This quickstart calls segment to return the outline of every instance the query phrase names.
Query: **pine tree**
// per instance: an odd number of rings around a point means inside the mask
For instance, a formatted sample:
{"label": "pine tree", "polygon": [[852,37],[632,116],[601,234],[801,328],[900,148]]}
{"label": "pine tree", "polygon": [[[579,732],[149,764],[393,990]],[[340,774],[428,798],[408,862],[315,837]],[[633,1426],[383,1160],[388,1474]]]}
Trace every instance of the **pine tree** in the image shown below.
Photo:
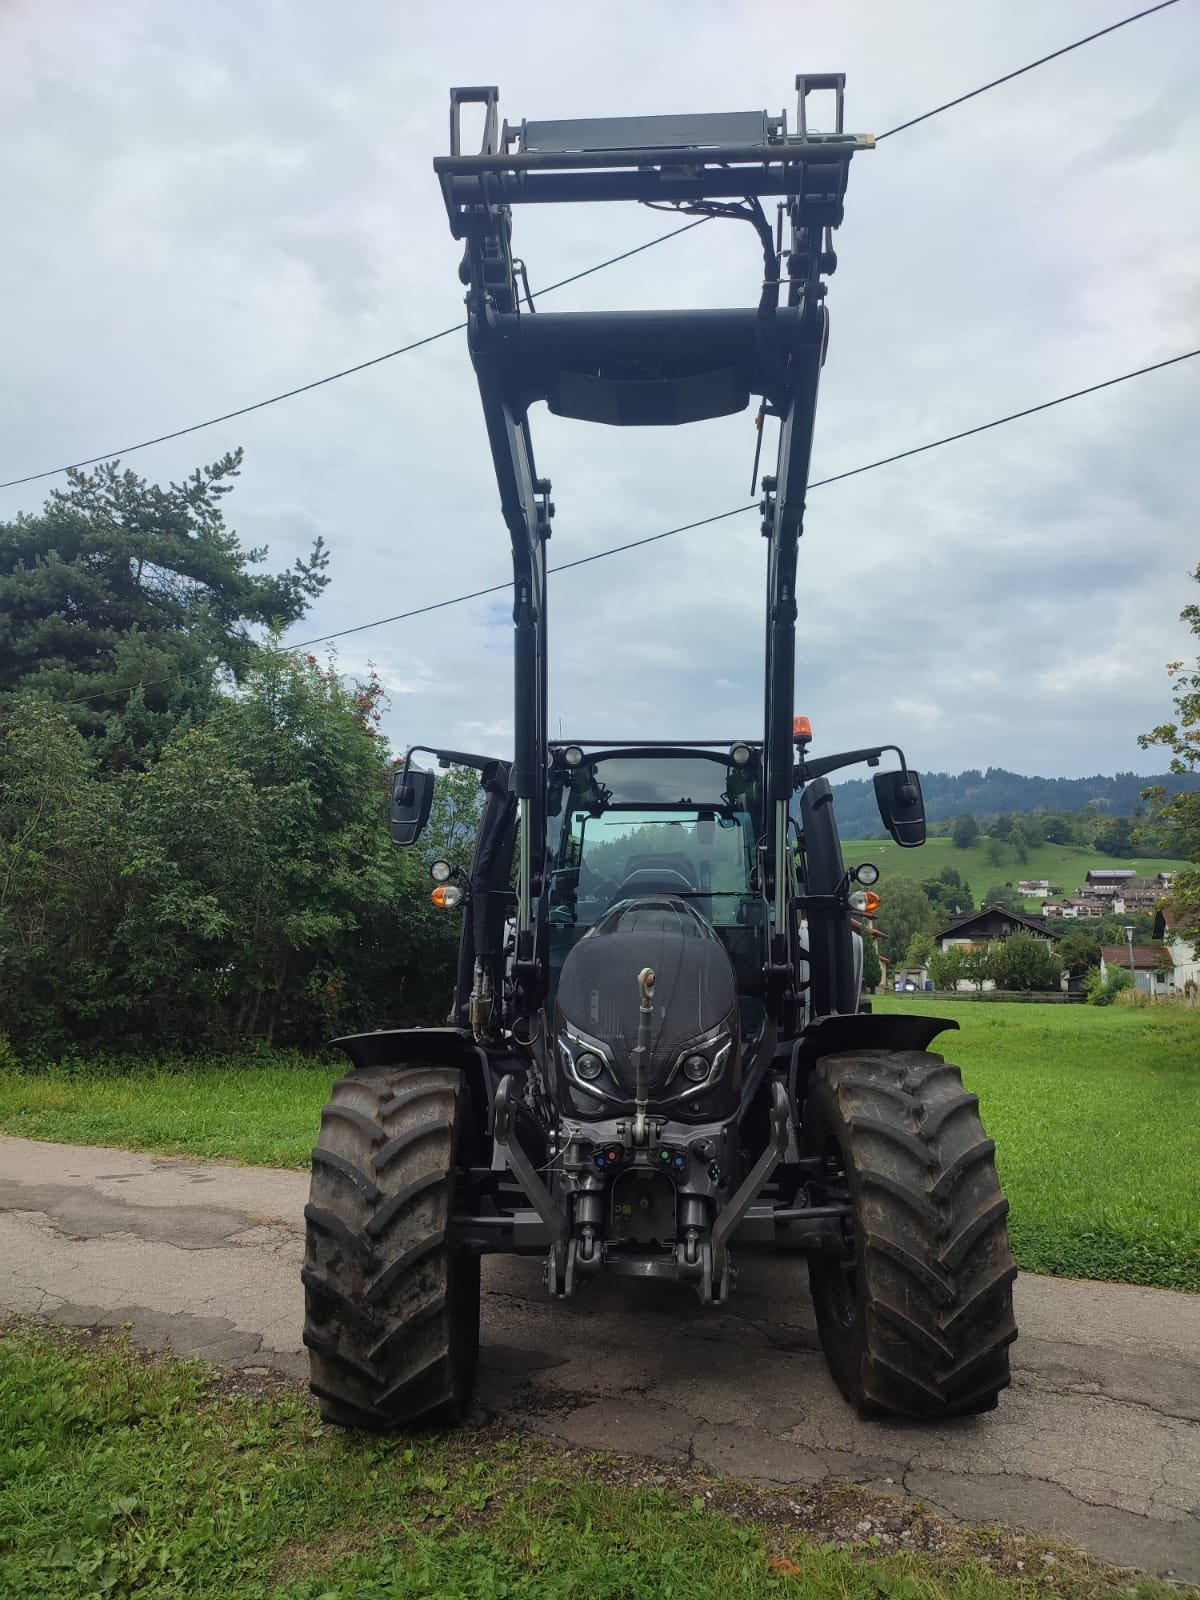
{"label": "pine tree", "polygon": [[327,555],[319,537],[308,557],[275,576],[257,571],[267,551],[242,548],[223,516],[222,503],[241,467],[240,449],[195,473],[182,484],[152,485],[113,461],[91,472],[71,471],[68,489],[53,491],[41,512],[0,525],[0,713],[28,692],[63,709],[109,766],[145,765],[173,733],[205,718],[220,672],[242,678],[253,654],[252,627],[285,627],[300,619],[326,584]]}

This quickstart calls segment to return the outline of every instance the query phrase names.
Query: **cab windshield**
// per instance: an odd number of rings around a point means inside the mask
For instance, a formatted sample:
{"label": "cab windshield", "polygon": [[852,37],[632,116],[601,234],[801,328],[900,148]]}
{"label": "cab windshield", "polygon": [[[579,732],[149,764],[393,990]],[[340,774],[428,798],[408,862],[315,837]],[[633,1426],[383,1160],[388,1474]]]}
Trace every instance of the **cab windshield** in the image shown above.
{"label": "cab windshield", "polygon": [[757,976],[762,960],[763,903],[757,886],[757,856],[762,814],[760,770],[756,759],[738,768],[725,757],[679,753],[601,756],[572,769],[553,771],[548,799],[547,910],[550,934],[552,982],[569,948],[616,902],[638,895],[668,893],[685,899],[716,928],[738,968]]}
{"label": "cab windshield", "polygon": [[563,848],[550,876],[550,912],[552,920],[590,925],[615,901],[640,893],[670,893],[698,902],[696,908],[713,922],[736,922],[742,901],[752,894],[755,839],[748,814],[720,814],[709,808],[618,808],[596,814],[574,808],[564,826]]}

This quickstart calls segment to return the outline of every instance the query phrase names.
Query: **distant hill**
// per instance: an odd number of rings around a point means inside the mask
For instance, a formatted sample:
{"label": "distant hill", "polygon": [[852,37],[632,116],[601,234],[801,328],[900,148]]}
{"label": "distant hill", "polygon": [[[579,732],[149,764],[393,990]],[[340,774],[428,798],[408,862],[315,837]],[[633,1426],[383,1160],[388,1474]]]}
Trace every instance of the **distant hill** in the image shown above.
{"label": "distant hill", "polygon": [[[850,865],[870,861],[881,870],[880,892],[886,907],[891,880],[902,876],[921,882],[938,878],[944,868],[954,868],[971,888],[971,903],[977,906],[993,885],[1008,883],[1014,887],[1022,878],[1047,879],[1072,895],[1080,890],[1090,868],[1119,867],[1149,875],[1184,868],[1185,861],[1142,855],[1118,860],[1081,845],[1036,845],[1029,849],[1026,863],[1007,862],[995,867],[988,862],[985,841],[965,850],[955,847],[949,837],[930,838],[921,849],[903,850],[890,841],[877,838],[855,840],[843,833],[844,858]],[[1027,912],[1040,913],[1040,900],[1031,897],[1024,900]],[[1095,931],[1095,924],[1083,923],[1083,929]],[[886,917],[881,913],[880,924],[886,931]]]}
{"label": "distant hill", "polygon": [[[970,811],[983,826],[1003,813],[1075,812],[1091,804],[1116,816],[1128,816],[1141,801],[1141,790],[1158,784],[1172,792],[1200,789],[1200,775],[1145,775],[1129,772],[1073,779],[1024,776],[1000,768],[972,769],[958,774],[920,773],[927,818],[931,822],[945,821]],[[856,779],[834,785],[839,828],[844,839],[883,837],[871,779]]]}

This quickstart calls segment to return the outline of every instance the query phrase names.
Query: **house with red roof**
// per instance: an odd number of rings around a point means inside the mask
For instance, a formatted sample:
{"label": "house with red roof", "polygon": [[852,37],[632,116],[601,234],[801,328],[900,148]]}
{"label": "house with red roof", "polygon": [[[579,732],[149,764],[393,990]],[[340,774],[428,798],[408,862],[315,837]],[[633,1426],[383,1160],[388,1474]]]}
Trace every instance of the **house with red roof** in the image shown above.
{"label": "house with red roof", "polygon": [[1161,996],[1176,992],[1175,963],[1170,950],[1161,944],[1139,946],[1100,946],[1100,969],[1102,978],[1106,978],[1111,967],[1133,972],[1137,989],[1153,996]]}

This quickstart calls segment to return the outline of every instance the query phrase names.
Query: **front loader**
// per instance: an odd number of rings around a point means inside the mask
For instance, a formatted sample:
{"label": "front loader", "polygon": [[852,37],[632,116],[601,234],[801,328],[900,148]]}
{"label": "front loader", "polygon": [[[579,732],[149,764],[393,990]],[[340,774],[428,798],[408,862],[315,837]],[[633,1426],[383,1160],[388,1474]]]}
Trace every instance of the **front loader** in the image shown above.
{"label": "front loader", "polygon": [[[735,1291],[735,1259],[749,1250],[805,1250],[821,1343],[841,1390],[860,1413],[930,1419],[989,1410],[1008,1381],[1014,1270],[991,1143],[957,1069],[929,1048],[954,1023],[920,1015],[873,1015],[863,998],[860,914],[875,907],[876,867],[844,865],[828,775],[860,762],[873,766],[881,819],[899,847],[920,846],[926,833],[919,779],[893,744],[814,756],[807,721],[794,715],[797,564],[820,371],[827,347],[826,286],[851,163],[873,140],[844,133],[842,75],[799,76],[797,128],[765,112],[500,124],[495,88],[452,89],[450,154],[434,161],[454,237],[463,242],[469,344],[513,552],[515,729],[512,758],[416,747],[396,775],[390,823],[396,844],[414,846],[429,816],[435,778],[415,757],[476,768],[482,796],[471,862],[433,862],[434,897],[464,919],[450,1025],[341,1038],[352,1069],[335,1085],[313,1160],[304,1279],[312,1387],[328,1422],[377,1430],[453,1423],[468,1401],[479,1347],[480,1257],[497,1252],[541,1257],[549,1295],[570,1298],[599,1276],[676,1280],[716,1306]],[[558,416],[614,426],[675,426],[743,411],[758,396],[759,426],[778,420],[777,463],[761,483],[766,582],[763,724],[752,736],[660,741],[549,737],[546,548],[555,507],[534,465],[528,410],[540,401]],[[746,309],[536,313],[510,240],[513,211],[525,204],[640,202],[752,226],[763,262]],[[480,153],[462,153],[463,106],[483,119]],[[808,121],[819,94],[831,105],[832,132]]]}

